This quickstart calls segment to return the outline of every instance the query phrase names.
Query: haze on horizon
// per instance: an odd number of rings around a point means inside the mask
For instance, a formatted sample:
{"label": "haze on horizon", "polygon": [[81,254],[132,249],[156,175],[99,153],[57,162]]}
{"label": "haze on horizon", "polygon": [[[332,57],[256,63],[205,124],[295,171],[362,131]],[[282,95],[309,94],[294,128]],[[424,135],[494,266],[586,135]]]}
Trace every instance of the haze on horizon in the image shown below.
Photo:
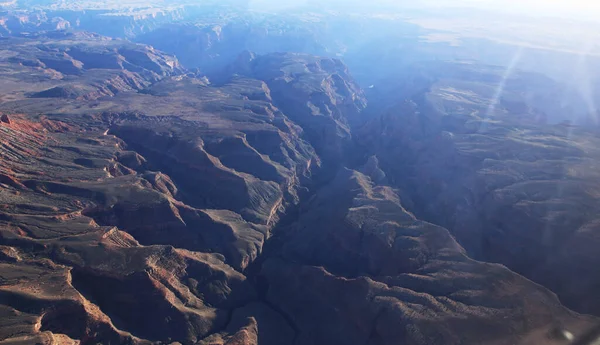
{"label": "haze on horizon", "polygon": [[295,0],[283,2],[274,0],[249,0],[249,6],[254,9],[263,9],[270,8],[283,9],[301,6],[342,6],[346,8],[359,7],[363,8],[381,6],[401,8],[470,8],[533,16],[555,16],[573,19],[595,19],[600,13],[600,2],[585,0],[532,0],[423,0],[419,1],[395,0],[377,0],[373,1],[355,0],[326,0],[322,1],[308,0]]}
{"label": "haze on horizon", "polygon": [[[588,0],[422,0],[418,1],[400,0],[374,0],[370,1],[360,0],[291,0],[287,1],[273,0],[230,0],[217,3],[231,3],[235,5],[247,4],[249,8],[257,10],[282,10],[302,7],[323,6],[328,7],[332,6],[342,9],[350,9],[354,7],[367,8],[389,7],[402,8],[470,8],[533,16],[556,16],[565,18],[595,20],[600,14],[600,2]],[[216,3],[212,0],[201,0],[197,1],[183,0],[170,1],[158,0],[141,1],[137,0],[116,1],[112,0],[92,1],[81,1],[67,0],[59,1],[37,0],[0,0],[0,7],[18,4],[22,7],[37,6],[57,6],[61,8],[78,7],[103,8],[134,8],[164,6],[166,5]]]}

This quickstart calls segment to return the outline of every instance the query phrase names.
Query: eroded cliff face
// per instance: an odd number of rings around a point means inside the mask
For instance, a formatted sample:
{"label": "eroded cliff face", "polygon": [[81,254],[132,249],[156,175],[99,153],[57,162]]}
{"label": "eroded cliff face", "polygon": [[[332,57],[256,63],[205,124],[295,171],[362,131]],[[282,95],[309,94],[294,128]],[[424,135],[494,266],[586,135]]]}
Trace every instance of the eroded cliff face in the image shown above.
{"label": "eroded cliff face", "polygon": [[[452,77],[431,82],[426,92],[415,95],[412,99],[389,106],[383,115],[371,119],[361,130],[359,137],[366,151],[375,154],[390,184],[401,188],[410,208],[420,217],[447,227],[473,258],[500,263],[556,292],[564,303],[580,312],[597,314],[599,304],[593,291],[599,278],[592,271],[596,264],[596,256],[590,246],[598,240],[593,235],[597,217],[598,176],[594,167],[599,157],[596,129],[579,127],[566,123],[554,124],[560,119],[538,107],[536,90],[526,78],[517,74],[507,81],[502,98],[494,100],[493,91],[480,80],[501,78],[497,70],[495,75],[488,70],[474,71],[471,67],[469,79]],[[449,74],[460,75],[464,67],[459,65]],[[528,96],[523,96],[523,90],[530,90]],[[553,85],[544,85],[545,91]]]}
{"label": "eroded cliff face", "polygon": [[194,9],[181,6],[175,6],[164,8],[153,8],[149,6],[139,6],[130,7],[115,3],[113,9],[100,3],[63,3],[59,4],[29,3],[20,1],[14,3],[13,6],[4,4],[0,10],[0,35],[10,36],[43,31],[76,29],[99,33],[107,36],[123,38],[128,38],[147,33],[157,29],[166,24],[175,21],[182,20],[194,13]]}
{"label": "eroded cliff face", "polygon": [[[462,234],[484,230],[430,217],[421,200],[442,184],[444,164],[461,164],[456,134],[445,132],[434,140],[443,121],[428,114],[435,126],[419,127],[423,120],[412,102],[400,116],[392,112],[380,119],[364,118],[366,99],[341,61],[296,54],[245,55],[213,81],[181,68],[175,59],[151,48],[94,36],[76,36],[78,44],[51,36],[5,40],[21,55],[0,54],[5,79],[0,128],[0,343],[116,344],[356,344],[507,344],[566,343],[552,332],[556,327],[580,334],[597,320],[566,309],[551,291],[500,265],[473,260],[483,258]],[[429,181],[408,189],[402,178],[418,172]],[[543,155],[550,162],[558,150],[545,150],[537,140],[529,155]],[[78,96],[69,91],[73,83],[100,92]],[[442,216],[448,213],[442,206],[456,199],[432,199]],[[508,250],[514,241],[494,242],[495,250]],[[426,162],[434,157],[440,161],[425,176]],[[115,82],[116,75],[130,75],[130,81]],[[500,154],[513,148],[491,145]],[[470,174],[451,180],[466,184]],[[471,190],[487,180],[479,178]]]}
{"label": "eroded cliff face", "polygon": [[345,150],[351,147],[352,139],[351,125],[359,122],[362,110],[366,107],[367,102],[362,91],[352,79],[347,68],[339,59],[321,58],[303,54],[284,53],[259,56],[245,51],[225,73],[235,75],[241,75],[263,80],[271,90],[270,94],[273,101],[289,118],[303,129],[305,137],[312,145],[323,161],[329,163],[334,171],[344,164],[346,157]]}
{"label": "eroded cliff face", "polygon": [[[200,342],[257,343],[257,319],[267,339],[290,327],[280,314],[260,301],[256,286],[242,274],[261,254],[271,232],[287,209],[298,203],[311,175],[321,164],[311,145],[302,138],[303,130],[272,104],[269,87],[259,80],[238,79],[220,87],[209,86],[206,80],[178,74],[178,65],[167,56],[143,46],[131,53],[126,43],[107,48],[102,37],[80,37],[83,41],[76,49],[65,47],[46,37],[50,49],[23,50],[21,55],[41,64],[30,64],[7,57],[4,63],[33,78],[18,83],[30,84],[30,89],[45,88],[46,81],[54,87],[34,94],[15,89],[8,108],[30,113],[49,104],[57,113],[72,114],[60,119],[12,113],[2,115],[3,150],[2,155],[2,224],[3,261],[7,262],[4,306],[7,323],[3,324],[2,341],[74,341],[112,343],[179,342],[187,344]],[[92,88],[95,75],[107,76],[102,82],[115,86],[110,73],[134,73],[139,85],[96,97],[79,97],[51,90],[64,89],[73,79]],[[10,272],[46,262],[42,272],[10,278]],[[40,323],[15,334],[11,326],[32,319]],[[40,290],[46,298],[26,296],[19,302],[11,294],[24,294]],[[53,54],[55,70],[40,61],[50,50]],[[26,41],[14,39],[14,49],[28,46]],[[44,277],[56,282],[57,288],[49,287]],[[73,291],[69,296],[55,291]],[[71,318],[82,319],[70,325]],[[94,48],[80,48],[86,43]]]}

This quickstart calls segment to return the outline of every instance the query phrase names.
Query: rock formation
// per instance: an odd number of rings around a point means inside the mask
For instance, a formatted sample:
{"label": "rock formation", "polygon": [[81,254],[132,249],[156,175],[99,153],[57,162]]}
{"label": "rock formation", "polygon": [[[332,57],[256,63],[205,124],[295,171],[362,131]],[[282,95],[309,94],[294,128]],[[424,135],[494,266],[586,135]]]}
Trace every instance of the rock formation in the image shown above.
{"label": "rock formation", "polygon": [[[298,54],[246,54],[212,79],[184,69],[174,58],[151,47],[91,34],[52,32],[2,40],[12,53],[0,54],[0,86],[3,96],[0,135],[0,343],[305,345],[316,344],[565,344],[555,329],[581,334],[598,320],[575,313],[560,303],[597,313],[594,299],[586,309],[563,290],[575,265],[594,267],[596,183],[596,138],[585,130],[571,132],[572,142],[565,141],[565,128],[553,125],[530,127],[535,121],[508,116],[493,123],[471,111],[473,119],[450,115],[450,106],[464,105],[439,90],[393,106],[386,113],[367,117],[366,98],[341,60]],[[596,273],[585,271],[590,277],[577,293],[592,299]],[[561,195],[548,192],[550,182],[560,188]]]}

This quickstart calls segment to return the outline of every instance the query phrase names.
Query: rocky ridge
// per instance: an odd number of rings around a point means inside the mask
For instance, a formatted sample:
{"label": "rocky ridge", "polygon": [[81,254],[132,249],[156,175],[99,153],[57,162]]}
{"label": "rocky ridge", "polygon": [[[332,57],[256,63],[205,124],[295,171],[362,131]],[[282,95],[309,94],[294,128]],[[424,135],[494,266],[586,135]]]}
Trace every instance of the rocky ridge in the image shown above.
{"label": "rocky ridge", "polygon": [[[381,116],[369,121],[360,131],[359,137],[365,150],[376,156],[389,184],[401,188],[407,204],[420,217],[448,228],[470,255],[479,260],[501,263],[558,293],[564,303],[580,312],[598,314],[598,300],[592,292],[597,283],[597,275],[591,272],[597,259],[588,246],[598,242],[594,235],[598,202],[595,196],[599,188],[595,165],[600,156],[596,148],[597,128],[572,125],[566,121],[568,110],[559,118],[543,109],[551,101],[541,104],[530,100],[545,92],[533,88],[517,75],[506,82],[502,98],[494,100],[494,92],[480,80],[502,78],[503,70],[485,69],[478,71],[470,68],[470,78],[464,78],[464,66],[454,66],[456,76],[430,80],[428,86],[408,100],[388,106]],[[518,94],[528,89],[534,93],[520,99]],[[543,83],[543,91],[551,87]]]}
{"label": "rocky ridge", "polygon": [[[0,52],[3,94],[0,127],[0,313],[0,343],[213,344],[431,344],[463,344],[566,343],[552,331],[558,326],[580,334],[597,320],[568,310],[551,291],[500,265],[471,259],[481,259],[465,241],[454,224],[449,230],[424,220],[430,216],[421,210],[417,192],[399,182],[406,170],[393,170],[395,150],[384,151],[388,133],[404,139],[400,148],[410,147],[409,136],[398,133],[408,121],[392,112],[389,121],[365,119],[366,98],[341,61],[296,54],[242,55],[238,62],[211,80],[181,68],[175,59],[150,47],[86,34],[51,33],[3,40],[8,48]],[[347,156],[361,144],[374,149],[349,162]],[[408,106],[400,114],[417,124],[422,118]],[[531,154],[548,154],[537,146]]]}

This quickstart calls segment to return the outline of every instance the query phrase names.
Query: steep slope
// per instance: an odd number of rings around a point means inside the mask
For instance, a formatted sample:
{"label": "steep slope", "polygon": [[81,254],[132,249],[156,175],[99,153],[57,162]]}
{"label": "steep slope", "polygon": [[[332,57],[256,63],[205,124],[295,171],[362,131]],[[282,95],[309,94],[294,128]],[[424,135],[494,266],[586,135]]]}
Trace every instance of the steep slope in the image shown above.
{"label": "steep slope", "polygon": [[296,344],[438,344],[503,344],[552,342],[539,330],[548,330],[554,325],[579,328],[591,320],[567,311],[552,293],[499,265],[477,262],[469,258],[446,229],[418,220],[403,208],[396,193],[390,187],[375,187],[367,176],[351,170],[341,170],[335,179],[312,198],[297,222],[288,229],[280,240],[283,244],[275,257],[266,261],[261,272],[269,284],[266,296],[268,301],[280,307],[294,322],[299,331]]}
{"label": "steep slope", "polygon": [[[425,92],[418,93],[409,101],[401,101],[389,107],[382,116],[372,119],[361,131],[364,149],[377,156],[389,181],[402,189],[411,209],[419,216],[448,228],[473,257],[482,260],[501,263],[555,291],[568,306],[585,313],[600,313],[596,292],[599,276],[593,269],[599,262],[593,248],[599,244],[594,228],[597,223],[599,185],[596,165],[599,158],[597,133],[593,127],[586,128],[555,122],[566,120],[571,112],[563,108],[562,118],[558,118],[554,101],[540,102],[538,97],[551,87],[544,83],[541,89],[535,87],[536,79],[513,76],[501,83],[503,70],[469,67],[470,78],[464,78],[464,66],[455,66],[455,71],[446,74],[463,76],[430,80]],[[505,86],[501,94],[494,90],[494,86]]]}
{"label": "steep slope", "polygon": [[210,73],[218,71],[233,62],[245,50],[263,54],[275,52],[299,52],[323,55],[328,54],[328,49],[320,43],[312,27],[308,27],[301,21],[290,16],[283,21],[271,15],[250,12],[246,13],[242,12],[231,15],[237,20],[223,19],[212,24],[204,23],[201,16],[193,19],[199,23],[195,25],[174,22],[147,33],[136,36],[135,40],[139,42],[154,45],[165,51],[171,52],[180,57],[186,66],[199,68]]}
{"label": "steep slope", "polygon": [[[171,198],[167,188],[171,185],[167,176],[139,174],[117,162],[122,141],[113,136],[104,136],[101,129],[85,128],[46,119],[31,122],[22,116],[12,115],[10,124],[2,123],[3,138],[13,138],[5,149],[12,154],[3,156],[3,168],[7,184],[3,184],[1,220],[2,261],[6,263],[3,284],[7,312],[15,315],[17,324],[22,311],[42,324],[21,333],[33,337],[40,332],[63,334],[76,339],[108,343],[138,342],[135,337],[156,341],[193,342],[227,325],[229,311],[254,299],[252,286],[246,286],[244,276],[225,264],[226,258],[220,254],[203,254],[165,246],[156,246],[157,240],[143,247],[130,235],[114,227],[100,226],[92,216],[103,222],[96,208],[107,206],[115,217],[127,215],[123,228],[133,233],[153,217],[168,228],[168,221],[178,222],[178,209],[171,204],[182,205]],[[39,267],[44,271],[10,278],[11,272],[22,267]],[[1,333],[3,339],[15,337],[8,322]],[[206,220],[202,229],[206,232],[218,222]],[[35,296],[37,290],[48,291],[48,297]],[[69,321],[71,317],[86,321],[80,324]],[[231,236],[225,230],[215,236]],[[127,210],[119,209],[125,199]],[[69,296],[56,291],[73,291]]]}
{"label": "steep slope", "polygon": [[165,77],[182,73],[177,59],[161,52],[157,52],[151,47],[133,44],[123,41],[86,33],[72,33],[59,31],[48,33],[6,38],[2,39],[0,62],[2,68],[3,82],[0,86],[3,101],[44,98],[70,99],[91,101],[106,96],[113,96],[119,92],[140,90]]}
{"label": "steep slope", "polygon": [[[168,76],[177,73],[145,70],[136,73],[140,86],[97,97],[66,97],[43,93],[30,97],[31,91],[44,87],[38,80],[12,77],[19,85],[1,107],[30,114],[3,113],[0,125],[2,144],[0,228],[6,271],[2,286],[9,293],[2,303],[9,317],[0,332],[0,340],[12,342],[69,338],[86,342],[118,343],[177,342],[191,345],[212,334],[226,331],[231,320],[255,318],[267,329],[271,323],[287,325],[275,311],[260,303],[254,288],[241,272],[259,256],[272,228],[287,207],[299,201],[300,180],[306,180],[320,163],[311,146],[299,138],[302,130],[271,104],[270,91],[263,81],[240,79],[218,88],[209,86],[205,79],[188,76]],[[95,36],[81,37],[80,45],[93,45],[97,61],[110,62],[115,50],[122,52],[129,49]],[[92,74],[126,70],[109,65],[85,69],[90,61],[85,60],[73,76],[48,81],[60,89],[74,78],[84,85]],[[43,66],[28,66],[9,58],[5,60],[7,76],[12,69],[36,76],[62,72]],[[158,64],[168,57],[142,46],[124,61],[148,62],[144,56]],[[47,52],[24,47],[23,39],[9,39],[9,50],[21,51],[20,57],[32,60]],[[19,302],[12,296],[48,286],[55,280],[58,287],[51,287],[44,302],[27,295]],[[20,267],[38,266],[45,263],[43,272],[9,278]],[[61,51],[66,43],[46,37],[45,45]],[[74,57],[64,52],[56,55],[57,65],[68,64]],[[31,319],[42,324],[12,331],[14,325],[27,324]],[[235,329],[231,336],[223,333],[223,341],[237,341]],[[36,116],[39,110],[56,115]],[[73,292],[60,297],[60,289]],[[70,323],[74,313],[79,323]]]}
{"label": "steep slope", "polygon": [[[502,266],[472,260],[445,228],[420,220],[404,208],[404,194],[413,194],[413,190],[396,190],[379,184],[398,181],[383,154],[357,151],[355,143],[369,138],[354,129],[363,122],[365,98],[341,61],[296,54],[246,55],[212,82],[209,78],[181,69],[173,58],[149,47],[85,34],[50,33],[42,35],[8,39],[0,57],[3,97],[0,104],[0,309],[0,342],[11,343],[202,344],[293,345],[330,344],[463,344],[566,343],[559,330],[581,333],[597,320],[565,309],[551,292]],[[78,93],[67,87],[75,83],[86,90],[96,88],[99,75],[119,92]],[[103,77],[130,73],[135,82],[123,88]],[[359,172],[343,167],[349,163],[369,158]]]}
{"label": "steep slope", "polygon": [[318,154],[335,168],[339,168],[346,156],[345,150],[352,144],[351,124],[359,121],[361,112],[366,106],[366,100],[362,91],[352,79],[347,68],[340,60],[316,57],[304,54],[284,53],[269,54],[262,56],[256,56],[252,53],[244,52],[227,72],[236,75],[248,76],[265,81],[270,88],[273,101],[289,118],[304,129],[306,138],[315,148]]}
{"label": "steep slope", "polygon": [[48,3],[17,1],[14,6],[6,5],[0,7],[0,35],[11,36],[27,33],[56,30],[84,30],[109,36],[122,38],[131,37],[157,29],[166,24],[186,18],[191,10],[178,5],[168,6],[163,3],[161,8],[151,8],[146,5],[119,2],[112,5],[95,1],[87,3],[77,2],[68,4],[64,2]]}

